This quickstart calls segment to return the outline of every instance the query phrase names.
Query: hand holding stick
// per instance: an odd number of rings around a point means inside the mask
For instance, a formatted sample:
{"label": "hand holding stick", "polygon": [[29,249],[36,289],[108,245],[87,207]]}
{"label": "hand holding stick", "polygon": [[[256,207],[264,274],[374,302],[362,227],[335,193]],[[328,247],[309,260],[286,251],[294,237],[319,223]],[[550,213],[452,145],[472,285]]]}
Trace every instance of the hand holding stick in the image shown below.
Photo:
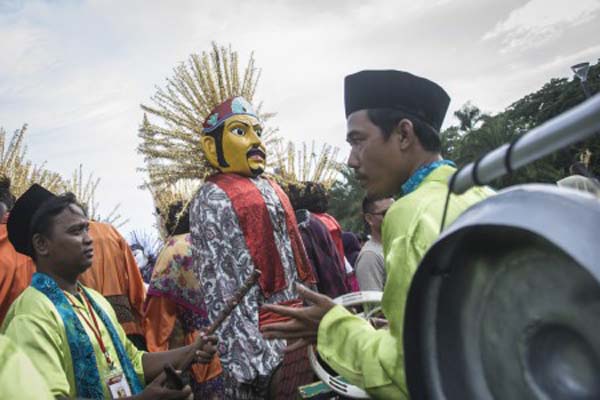
{"label": "hand holding stick", "polygon": [[[252,287],[257,283],[261,274],[259,270],[254,270],[250,276],[235,293],[233,296],[226,301],[225,307],[213,322],[207,329],[202,331],[202,333],[195,341],[193,345],[193,351],[188,352],[181,360],[178,364],[176,369],[183,371],[187,369],[195,359],[196,350],[203,348],[205,337],[213,334],[233,311]],[[166,384],[166,386],[176,388],[180,383],[166,375],[164,371],[163,371],[160,376]]]}

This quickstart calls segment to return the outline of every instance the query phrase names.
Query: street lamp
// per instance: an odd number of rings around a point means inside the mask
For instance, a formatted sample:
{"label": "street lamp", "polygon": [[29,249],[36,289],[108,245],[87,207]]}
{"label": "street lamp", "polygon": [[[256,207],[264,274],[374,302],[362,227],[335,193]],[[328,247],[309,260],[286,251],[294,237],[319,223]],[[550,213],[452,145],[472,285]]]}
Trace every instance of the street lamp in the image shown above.
{"label": "street lamp", "polygon": [[576,77],[579,78],[582,88],[587,99],[591,96],[589,89],[587,85],[587,77],[590,65],[588,61],[583,63],[580,63],[572,66],[571,68]]}

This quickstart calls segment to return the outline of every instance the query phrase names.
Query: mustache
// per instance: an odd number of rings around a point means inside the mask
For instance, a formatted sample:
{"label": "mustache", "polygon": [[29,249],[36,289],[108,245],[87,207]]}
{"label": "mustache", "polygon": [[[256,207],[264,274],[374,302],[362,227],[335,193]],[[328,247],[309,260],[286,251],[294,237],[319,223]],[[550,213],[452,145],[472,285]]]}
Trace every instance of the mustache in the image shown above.
{"label": "mustache", "polygon": [[252,148],[254,149],[250,149],[247,153],[247,157],[251,157],[255,155],[259,155],[260,156],[264,159],[266,159],[266,154],[261,149],[257,148]]}

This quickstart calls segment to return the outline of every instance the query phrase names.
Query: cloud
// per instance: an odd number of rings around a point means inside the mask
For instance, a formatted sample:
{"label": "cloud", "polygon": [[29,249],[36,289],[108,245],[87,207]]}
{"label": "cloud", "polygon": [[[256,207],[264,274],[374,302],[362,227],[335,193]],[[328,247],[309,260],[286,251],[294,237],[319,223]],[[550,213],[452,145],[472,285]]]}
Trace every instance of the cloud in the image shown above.
{"label": "cloud", "polygon": [[568,29],[592,21],[600,10],[600,0],[579,0],[575,1],[555,0],[530,0],[525,5],[512,11],[506,19],[500,22],[490,31],[483,36],[484,42],[499,38],[503,47],[502,52],[523,51],[529,48],[538,47],[549,42],[558,37]]}
{"label": "cloud", "polygon": [[[498,48],[516,30],[541,25],[536,17],[517,26],[514,14],[527,7],[524,0],[444,0],[421,2],[406,0],[341,0],[315,1],[221,0],[217,2],[185,0],[174,2],[150,0],[0,0],[0,124],[11,132],[27,121],[29,154],[34,162],[48,161],[47,167],[68,176],[80,163],[102,180],[97,192],[101,213],[121,202],[121,213],[132,220],[125,229],[149,228],[154,222],[149,192],[137,189],[145,177],[135,169],[143,166],[142,157],[135,150],[138,144],[137,129],[142,117],[139,103],[148,103],[157,86],[162,86],[177,64],[187,59],[190,53],[208,50],[213,39],[238,51],[242,65],[255,50],[256,65],[263,70],[256,98],[264,101],[264,109],[278,113],[272,124],[279,127],[283,138],[297,142],[327,142],[341,148],[342,155],[347,154],[343,100],[343,79],[346,74],[369,68],[392,68],[408,70],[441,83],[453,97],[453,110],[468,100],[487,111],[496,112],[556,75],[569,74],[569,63],[596,59],[597,35],[590,34],[598,24],[598,13],[592,10],[586,18],[595,19],[552,42],[551,46],[501,54]],[[572,1],[577,15],[594,8],[589,0]],[[549,2],[537,3],[538,13],[546,12]],[[567,18],[570,27],[578,22]],[[491,38],[482,41],[488,31]]]}

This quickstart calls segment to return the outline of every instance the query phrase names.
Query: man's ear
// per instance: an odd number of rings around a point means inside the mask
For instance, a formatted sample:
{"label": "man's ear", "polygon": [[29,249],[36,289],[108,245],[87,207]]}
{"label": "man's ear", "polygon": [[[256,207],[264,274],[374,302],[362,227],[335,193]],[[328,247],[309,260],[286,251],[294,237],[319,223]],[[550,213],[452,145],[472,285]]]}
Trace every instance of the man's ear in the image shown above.
{"label": "man's ear", "polygon": [[405,150],[411,147],[416,139],[416,136],[414,131],[414,127],[411,121],[405,118],[398,122],[395,129],[393,133],[397,135],[396,138],[399,144],[401,150]]}
{"label": "man's ear", "polygon": [[47,238],[43,235],[41,233],[37,233],[33,235],[32,240],[32,245],[34,253],[38,255],[39,256],[47,256],[49,252],[49,242]]}
{"label": "man's ear", "polygon": [[367,223],[370,227],[373,225],[373,216],[371,214],[367,213],[364,216],[364,218]]}
{"label": "man's ear", "polygon": [[216,144],[214,137],[207,135],[201,137],[201,145],[204,153],[207,159],[212,166],[219,168]]}

